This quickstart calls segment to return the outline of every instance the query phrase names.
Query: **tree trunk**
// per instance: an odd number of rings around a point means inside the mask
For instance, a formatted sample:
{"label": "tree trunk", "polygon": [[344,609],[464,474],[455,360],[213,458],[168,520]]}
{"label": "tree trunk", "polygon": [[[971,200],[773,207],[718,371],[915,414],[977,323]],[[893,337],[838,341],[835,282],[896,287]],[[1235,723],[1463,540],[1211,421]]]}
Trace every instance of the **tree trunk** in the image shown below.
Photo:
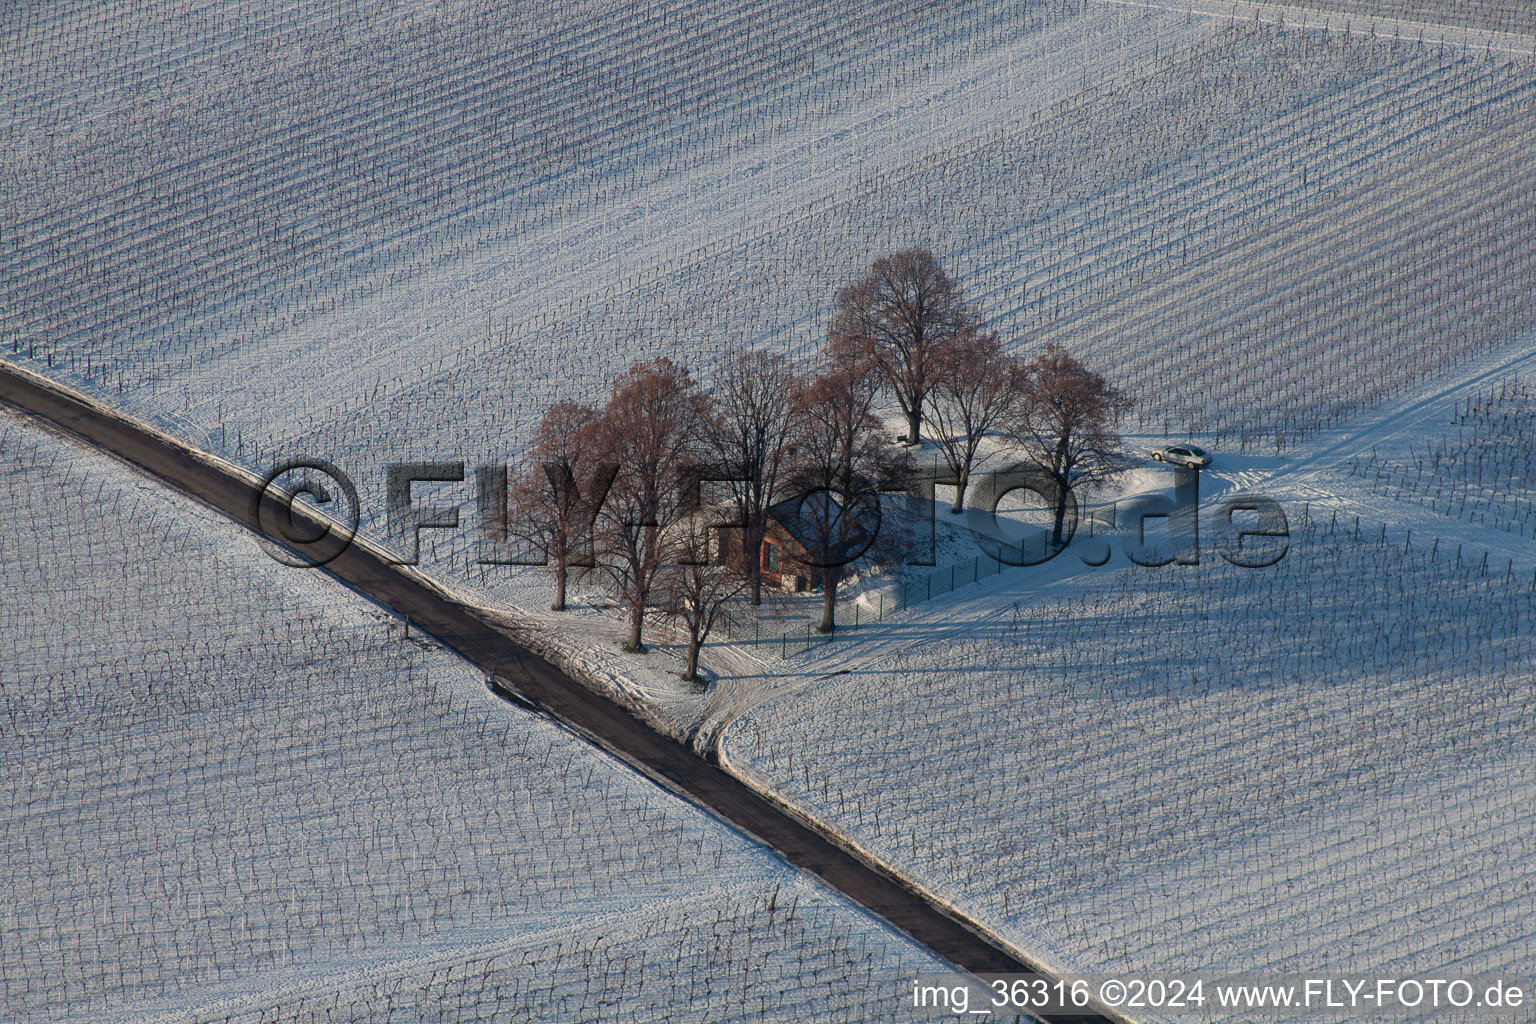
{"label": "tree trunk", "polygon": [[644,605],[637,600],[632,606],[630,617],[630,632],[628,641],[625,649],[634,652],[639,652],[645,649],[642,643],[642,633],[644,613]]}
{"label": "tree trunk", "polygon": [[749,604],[755,608],[761,605],[762,579],[762,557],[763,531],[761,525],[747,527],[743,532],[744,559],[748,574],[749,586]]}
{"label": "tree trunk", "polygon": [[918,445],[921,420],[921,409],[917,408],[906,412],[907,428],[907,444]]}
{"label": "tree trunk", "polygon": [[564,560],[557,561],[556,572],[557,594],[554,604],[550,608],[555,611],[565,611],[567,606],[567,591],[568,569]]}
{"label": "tree trunk", "polygon": [[1056,504],[1053,529],[1053,541],[1058,550],[1062,543],[1062,535],[1069,485],[1067,455],[1069,436],[1064,433],[1059,439],[1052,460],[1052,474],[1057,487]]}
{"label": "tree trunk", "polygon": [[822,619],[816,630],[822,633],[832,633],[835,629],[835,609],[837,586],[837,581],[829,574],[824,574],[823,581],[823,602]]}
{"label": "tree trunk", "polygon": [[691,635],[687,657],[687,665],[685,679],[691,682],[697,681],[698,658],[702,642],[700,637]]}
{"label": "tree trunk", "polygon": [[956,487],[956,498],[950,511],[954,514],[963,513],[965,496],[968,484],[969,468],[965,467],[958,475],[958,481]]}
{"label": "tree trunk", "polygon": [[1054,517],[1053,534],[1053,544],[1059,548],[1062,543],[1062,537],[1067,499],[1067,491],[1063,485],[1059,489]]}

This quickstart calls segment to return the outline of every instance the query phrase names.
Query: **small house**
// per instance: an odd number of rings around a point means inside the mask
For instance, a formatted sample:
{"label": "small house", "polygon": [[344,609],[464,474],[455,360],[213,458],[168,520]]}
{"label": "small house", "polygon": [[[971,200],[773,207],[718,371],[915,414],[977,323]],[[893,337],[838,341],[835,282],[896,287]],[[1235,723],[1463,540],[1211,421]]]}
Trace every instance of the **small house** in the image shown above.
{"label": "small house", "polygon": [[[761,549],[761,565],[764,583],[791,592],[803,592],[820,587],[822,581],[820,570],[808,565],[806,551],[770,510]],[[745,573],[748,564],[742,548],[746,535],[744,529],[721,529],[717,557],[719,564],[730,565]]]}

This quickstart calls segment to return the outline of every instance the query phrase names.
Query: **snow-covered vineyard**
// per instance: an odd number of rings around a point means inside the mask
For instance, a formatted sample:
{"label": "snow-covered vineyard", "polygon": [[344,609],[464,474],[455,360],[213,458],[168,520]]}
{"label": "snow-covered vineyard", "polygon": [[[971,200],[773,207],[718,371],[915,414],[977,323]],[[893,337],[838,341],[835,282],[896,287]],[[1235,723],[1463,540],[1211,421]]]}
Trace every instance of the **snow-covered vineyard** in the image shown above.
{"label": "snow-covered vineyard", "polygon": [[7,107],[5,328],[8,352],[259,469],[281,454],[324,454],[376,492],[386,460],[428,456],[502,461],[522,450],[534,420],[555,397],[597,398],[630,360],[664,353],[705,371],[730,347],[762,343],[806,356],[819,344],[832,294],[872,256],[918,239],[944,254],[1010,346],[1063,341],[1134,391],[1142,430],[1198,433],[1244,447],[1289,443],[1480,353],[1536,319],[1536,198],[1530,150],[1536,58],[1103,4],[1045,2],[808,9],[764,19],[732,5],[613,9],[599,19],[533,8],[510,20],[463,6],[431,17],[405,4],[304,7],[279,26],[236,4],[191,20],[160,14],[134,22],[141,46],[103,62],[94,40],[117,23],[100,7],[34,13],[11,30],[3,53]]}
{"label": "snow-covered vineyard", "polygon": [[563,731],[490,695],[479,674],[347,590],[279,567],[235,526],[124,467],[7,414],[0,417],[0,486],[6,522],[0,546],[0,727],[8,754],[0,774],[0,855],[7,867],[0,926],[0,999],[7,1021],[126,1020],[266,1022],[665,1019],[677,1013],[719,1021],[871,1020],[902,978],[941,968],[938,961],[710,818],[672,798]]}
{"label": "snow-covered vineyard", "polygon": [[1328,519],[1294,527],[1289,555],[1271,570],[1243,570],[1221,562],[1161,569],[1127,568],[998,612],[954,634],[858,667],[839,686],[761,705],[729,727],[723,748],[731,763],[998,927],[1025,948],[1049,950],[1061,965],[1079,970],[1304,970],[1408,972],[1432,967],[1475,975],[1530,963],[1536,948],[1530,926],[1536,751],[1528,726],[1536,707],[1536,579],[1452,546]]}
{"label": "snow-covered vineyard", "polygon": [[[534,634],[563,668],[638,705],[753,784],[792,803],[1021,950],[1065,970],[1500,974],[1536,963],[1536,461],[1536,6],[1511,0],[844,0],[571,0],[564,2],[61,0],[0,15],[0,355],[259,474],[288,457],[326,459],[357,482],[364,536],[384,542],[386,465],[462,460],[466,482],[417,487],[421,500],[460,505],[462,528],[422,533],[422,572]],[[278,566],[243,531],[136,472],[0,412],[0,864],[0,1017],[25,1021],[863,1021],[925,1018],[895,1004],[898,983],[942,966],[933,956],[771,854],[546,721],[496,699],[469,665],[324,575]],[[806,644],[756,645],[768,612],[704,648],[708,690],[680,682],[664,628],[647,656],[619,652],[612,595],[574,585],[573,612],[553,613],[541,571],[476,563],[475,468],[516,462],[552,402],[602,402],[621,370],[656,355],[686,363],[706,387],[733,353],[759,346],[810,366],[825,342],[835,295],[879,256],[930,248],[1012,355],[1061,344],[1135,401],[1122,428],[1131,457],[1188,437],[1210,448],[1205,531],[1221,497],[1262,491],[1290,515],[1289,550],[1276,566],[1133,566],[1119,554],[1138,504],[1172,492],[1167,467],[1137,463],[1090,498],[1112,561],[1096,568],[1080,543],[1041,568],[984,573],[961,519],[946,520],[922,600],[861,605],[861,626],[814,647],[795,595],[775,595],[773,626],[805,626]],[[882,569],[855,584],[896,593],[916,577]]]}
{"label": "snow-covered vineyard", "polygon": [[1384,454],[1374,451],[1349,463],[1350,473],[1369,483],[1373,494],[1417,503],[1440,515],[1526,538],[1536,538],[1536,416],[1536,380],[1511,376],[1480,394],[1473,394],[1457,402],[1445,434],[1405,445],[1402,450]]}
{"label": "snow-covered vineyard", "polygon": [[1287,7],[1292,11],[1304,11],[1314,18],[1320,15],[1357,19],[1362,22],[1385,22],[1399,20],[1411,23],[1426,24],[1454,29],[1474,29],[1494,32],[1531,34],[1536,31],[1536,11],[1525,5],[1492,0],[1293,0]]}

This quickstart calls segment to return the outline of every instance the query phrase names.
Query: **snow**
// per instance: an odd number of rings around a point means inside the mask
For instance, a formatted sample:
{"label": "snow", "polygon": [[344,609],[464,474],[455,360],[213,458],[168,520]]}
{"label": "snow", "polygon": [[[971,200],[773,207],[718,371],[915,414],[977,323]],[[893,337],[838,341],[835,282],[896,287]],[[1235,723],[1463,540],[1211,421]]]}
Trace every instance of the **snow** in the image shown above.
{"label": "snow", "polygon": [[0,921],[0,994],[10,1020],[267,1021],[477,1019],[564,1021],[613,1012],[659,1020],[680,1009],[714,1020],[865,1020],[894,1012],[900,978],[943,969],[937,960],[712,817],[675,799],[552,724],[492,697],[477,671],[427,640],[404,640],[399,622],[321,575],[271,562],[244,530],[102,455],[72,446],[13,413],[0,414],[0,483],[6,518],[0,549],[0,725],[12,753],[0,774],[0,854],[7,866],[7,900]]}
{"label": "snow", "polygon": [[[1059,969],[1077,972],[1472,974],[1517,972],[1536,952],[1529,926],[1536,754],[1526,728],[1536,695],[1536,557],[1529,545],[1477,518],[1455,518],[1371,494],[1369,481],[1342,470],[1354,453],[1390,442],[1405,449],[1456,431],[1457,408],[1536,359],[1536,337],[1528,336],[1504,352],[1274,459],[1217,452],[1202,488],[1206,545],[1199,566],[1132,566],[1111,535],[1112,561],[1100,569],[1082,564],[1075,544],[1043,567],[1006,573],[816,653],[817,678],[789,677],[733,722],[714,725],[730,769],[790,802]],[[1274,568],[1247,571],[1214,556],[1208,529],[1223,496],[1240,492],[1276,497],[1290,520],[1289,552]],[[1150,465],[1121,477],[1114,497],[1122,509],[1171,486],[1172,470]]]}
{"label": "snow", "polygon": [[[597,399],[629,360],[665,353],[707,372],[724,351],[760,343],[807,357],[818,342],[832,294],[875,254],[918,241],[938,250],[1010,345],[1022,350],[1059,339],[1137,395],[1140,430],[1201,433],[1252,451],[1314,432],[1488,349],[1531,320],[1529,101],[1536,84],[1529,62],[1493,62],[1468,50],[1245,25],[1106,4],[971,4],[897,15],[884,5],[764,19],[727,5],[635,8],[586,25],[572,9],[530,7],[523,25],[489,28],[473,13],[360,2],[341,23],[328,5],[275,16],[232,2],[210,23],[145,22],[146,52],[98,64],[91,43],[112,17],[94,13],[55,72],[21,64],[30,43],[87,16],[67,9],[23,23],[10,39],[11,134],[26,144],[13,170],[6,304],[12,353],[261,472],[283,455],[322,454],[358,478],[369,531],[379,533],[384,462],[421,458],[503,462],[521,452],[535,418],[555,398]],[[278,63],[231,48],[242,33],[274,34]],[[583,72],[556,89],[535,53],[580,63]],[[697,75],[703,54],[729,41],[740,58]],[[454,545],[440,538],[437,572],[456,575]],[[92,130],[46,135],[62,115]],[[173,75],[157,69],[165,49],[184,53]],[[656,106],[663,99],[697,115],[684,123]],[[514,588],[493,596],[521,607]]]}
{"label": "snow", "polygon": [[[1202,499],[1259,491],[1283,502],[1294,546],[1275,569],[1129,567],[1114,537],[1108,566],[1086,566],[1075,548],[1039,568],[1001,572],[787,659],[727,641],[706,649],[707,693],[680,682],[675,637],[631,658],[599,587],[577,585],[577,612],[553,615],[542,574],[475,565],[471,487],[458,532],[427,531],[422,571],[535,634],[545,650],[704,746],[719,738],[738,771],[804,806],[1026,948],[1064,965],[1319,966],[1498,968],[1530,961],[1530,749],[1519,729],[1531,685],[1528,435],[1454,422],[1460,410],[1536,373],[1535,67],[1527,17],[1423,0],[1368,26],[1340,21],[1383,4],[975,1],[948,5],[526,4],[513,11],[415,2],[147,4],[30,7],[1,30],[0,339],[12,358],[260,473],[285,456],[322,455],[352,474],[363,497],[365,537],[382,539],[384,465],[405,460],[513,461],[552,399],[599,401],[625,364],[663,353],[701,374],[743,344],[811,357],[836,289],[891,248],[930,245],[1017,353],[1057,340],[1138,399],[1126,440],[1137,452],[1188,437],[1217,454]],[[7,524],[6,573],[28,573],[29,601],[5,604],[6,679],[45,680],[111,726],[92,674],[101,666],[146,708],[200,679],[186,765],[256,767],[207,711],[231,671],[248,706],[276,717],[231,651],[283,651],[285,676],[359,696],[385,681],[423,716],[361,720],[419,752],[466,729],[537,731],[431,650],[404,647],[364,606],[252,554],[235,567],[264,596],[186,602],[235,585],[224,567],[190,579],[102,547],[206,549],[217,519],[184,531],[185,508],[140,529],[159,492],[118,470],[90,523]],[[253,926],[262,972],[206,957],[207,936],[180,937],[190,985],[300,992],[355,992],[361,1008],[396,981],[433,1003],[467,970],[481,980],[516,971],[554,905],[445,898],[443,953],[403,950],[408,885],[392,859],[394,905],[357,904],[306,953]],[[563,1009],[600,928],[618,956],[653,957],[648,931],[702,941],[681,909],[703,868],[686,856],[635,883],[625,851],[593,876],[635,895],[616,917],[570,888],[591,874],[578,830],[557,841],[549,878],[575,916],[550,926],[561,969],[530,1004]],[[108,990],[146,1010],[175,986],[157,950],[155,901],[141,892],[89,927],[10,909],[4,924],[50,945],[133,923],[140,972],[64,994],[97,1014]],[[93,813],[79,731],[57,743],[68,813]],[[1141,466],[1100,497],[1127,512],[1171,486],[1167,467]],[[728,921],[748,930],[772,871],[747,867]],[[433,801],[483,800],[482,768],[460,764]],[[1487,462],[1423,475],[1423,453],[1479,445]],[[939,568],[962,563],[972,539],[942,516]],[[316,630],[344,646],[350,667],[307,662]],[[6,470],[14,501],[41,502],[31,463]],[[354,735],[351,719],[300,703],[321,734]],[[179,892],[173,868],[134,861],[134,878]],[[614,775],[620,805],[674,821]],[[307,618],[289,627],[271,604],[292,589]],[[556,738],[538,739],[553,765],[584,764]],[[292,767],[261,784],[315,796]],[[1219,644],[1167,644],[1191,620]],[[490,805],[525,826],[548,807]],[[221,862],[207,872],[240,891],[251,879]],[[57,622],[84,621],[76,646],[54,643]],[[798,943],[844,919],[822,907]],[[158,747],[131,748],[132,764],[159,771]],[[437,834],[407,814],[399,835]],[[235,802],[240,773],[213,790]]]}

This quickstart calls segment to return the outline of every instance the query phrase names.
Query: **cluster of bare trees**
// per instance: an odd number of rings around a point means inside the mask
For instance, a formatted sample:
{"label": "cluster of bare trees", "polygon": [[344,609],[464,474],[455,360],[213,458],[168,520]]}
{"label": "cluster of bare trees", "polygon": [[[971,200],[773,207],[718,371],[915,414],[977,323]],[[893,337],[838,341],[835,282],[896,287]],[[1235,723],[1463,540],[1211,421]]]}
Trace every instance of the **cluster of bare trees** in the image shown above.
{"label": "cluster of bare trees", "polygon": [[756,461],[755,479],[731,480],[733,497],[745,520],[761,509],[776,486],[777,467],[785,445],[781,435],[791,416],[768,398],[776,376],[789,377],[781,359],[762,353],[750,353],[735,360],[719,397],[705,393],[685,368],[665,358],[635,364],[615,381],[608,403],[600,409],[565,401],[549,408],[535,432],[525,468],[510,491],[512,532],[532,546],[556,576],[555,610],[565,609],[568,583],[572,572],[599,571],[608,577],[629,618],[628,649],[641,650],[646,613],[656,608],[676,616],[691,638],[687,678],[696,676],[698,652],[725,606],[748,583],[740,572],[714,562],[711,529],[720,523],[704,514],[699,489],[717,451],[741,449]]}
{"label": "cluster of bare trees", "polygon": [[1069,491],[1104,477],[1120,465],[1120,442],[1114,424],[1130,405],[1125,395],[1054,343],[1027,362],[1006,352],[996,335],[986,329],[977,311],[964,300],[960,287],[926,250],[905,250],[876,261],[866,276],[839,292],[828,343],[829,354],[855,352],[872,364],[884,390],[900,407],[906,419],[908,445],[919,444],[924,419],[957,494],[952,511],[961,513],[972,473],[994,456],[1017,456],[1051,481],[1055,507],[1053,541],[1060,545]]}
{"label": "cluster of bare trees", "polygon": [[[600,409],[563,401],[549,409],[535,432],[526,467],[510,490],[512,532],[535,549],[556,577],[555,610],[564,609],[572,572],[597,572],[607,578],[628,615],[628,649],[642,650],[646,613],[655,609],[676,618],[690,637],[687,676],[696,676],[698,652],[729,602],[743,596],[755,605],[763,599],[761,552],[771,515],[794,524],[799,554],[821,574],[829,620],[845,561],[862,554],[878,524],[859,514],[876,490],[900,481],[901,458],[886,442],[874,407],[880,389],[867,361],[830,362],[818,372],[803,375],[778,354],[750,350],[727,361],[712,392],[701,388],[686,369],[663,357],[634,365],[615,382],[608,403]],[[720,559],[719,531],[738,531],[740,558],[728,563]]]}
{"label": "cluster of bare trees", "polygon": [[[663,357],[634,365],[617,379],[602,409],[565,401],[548,408],[510,494],[513,529],[555,573],[557,610],[563,609],[572,571],[606,575],[629,617],[628,649],[642,650],[646,613],[660,610],[681,623],[690,638],[686,677],[696,677],[698,652],[730,601],[762,602],[764,538],[776,523],[797,541],[784,555],[815,571],[823,593],[822,631],[834,629],[838,588],[852,563],[879,550],[879,491],[905,488],[914,470],[908,452],[927,433],[950,471],[960,512],[972,473],[1000,451],[1014,450],[1061,486],[1054,538],[1060,544],[1067,489],[1113,469],[1118,442],[1112,425],[1126,404],[1118,391],[1055,345],[1026,362],[1008,354],[929,252],[909,249],[876,261],[866,275],[839,292],[826,345],[816,366],[801,369],[768,350],[743,351],[724,363],[708,391],[685,368]],[[899,407],[906,420],[906,436],[893,444],[878,411],[887,398]],[[739,537],[739,559],[721,558],[721,530]]]}

